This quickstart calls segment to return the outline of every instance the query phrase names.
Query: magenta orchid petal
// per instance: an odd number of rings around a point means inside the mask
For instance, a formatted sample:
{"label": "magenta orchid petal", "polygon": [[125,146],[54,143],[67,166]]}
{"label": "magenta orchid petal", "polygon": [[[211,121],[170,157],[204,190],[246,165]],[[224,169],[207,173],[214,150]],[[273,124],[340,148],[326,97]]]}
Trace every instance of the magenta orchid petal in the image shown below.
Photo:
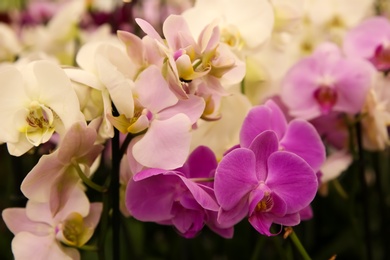
{"label": "magenta orchid petal", "polygon": [[256,137],[253,141],[249,147],[249,149],[253,151],[256,159],[256,177],[258,181],[264,181],[267,177],[268,168],[267,165],[267,161],[270,155],[278,150],[279,143],[275,132],[267,130],[267,131],[263,132]]}
{"label": "magenta orchid petal", "polygon": [[141,104],[149,110],[154,113],[158,112],[165,108],[175,105],[178,101],[178,100],[174,93],[170,89],[167,83],[161,74],[161,70],[155,66],[151,65],[140,74],[135,84],[135,91]]}
{"label": "magenta orchid petal", "polygon": [[192,238],[193,237],[203,228],[204,224],[204,215],[205,214],[200,211],[189,210],[181,207],[177,207],[176,213],[176,217],[172,219],[172,223],[184,237],[188,238]]}
{"label": "magenta orchid petal", "polygon": [[300,219],[303,220],[308,220],[312,218],[314,213],[313,214],[313,210],[311,206],[310,205],[306,207],[300,211],[299,210]]}
{"label": "magenta orchid petal", "polygon": [[253,214],[259,202],[263,199],[265,194],[264,190],[260,189],[255,189],[250,193],[249,200],[249,209],[248,214],[251,215]]}
{"label": "magenta orchid petal", "polygon": [[175,196],[174,191],[179,179],[175,176],[168,176],[159,175],[148,178],[138,181],[130,180],[127,186],[126,193],[126,206],[130,213],[137,219],[143,221],[151,221],[156,222],[170,219],[174,216],[171,211]]}
{"label": "magenta orchid petal", "polygon": [[172,169],[177,168],[183,165],[188,155],[191,138],[191,132],[190,134],[191,124],[189,118],[183,114],[178,114],[166,120],[154,120],[145,135],[133,146],[133,154],[135,159],[141,164],[148,167],[167,169]]}
{"label": "magenta orchid petal", "polygon": [[182,176],[178,175],[177,175],[188,189],[191,193],[193,197],[203,208],[207,210],[218,211],[219,206],[216,202],[214,196],[210,195],[213,194],[213,190],[210,188],[206,186],[200,185]]}
{"label": "magenta orchid petal", "polygon": [[166,172],[166,170],[155,168],[147,168],[149,169],[145,169],[137,173],[133,176],[133,180],[136,181],[144,180],[145,179],[153,176],[162,174]]}
{"label": "magenta orchid petal", "polygon": [[237,203],[237,206],[229,210],[225,210],[222,208],[219,209],[217,220],[221,227],[231,227],[238,223],[248,215],[249,204],[248,203],[248,196],[247,196]]}
{"label": "magenta orchid petal", "polygon": [[190,178],[210,178],[214,177],[215,170],[217,166],[217,160],[215,155],[211,149],[206,146],[199,146],[191,153],[183,167],[177,170],[184,173],[185,177]]}
{"label": "magenta orchid petal", "polygon": [[271,215],[271,212],[274,217],[283,217],[285,214],[286,216],[287,209],[287,205],[285,201],[276,194],[272,192],[271,196],[273,201],[273,205],[271,210],[270,213]]}
{"label": "magenta orchid petal", "polygon": [[206,223],[209,228],[216,233],[224,238],[229,239],[233,238],[234,230],[233,226],[227,227],[223,227],[219,224],[217,220],[218,212],[211,211],[207,211],[206,214],[207,214],[207,218]]}
{"label": "magenta orchid petal", "polygon": [[269,236],[275,235],[277,234],[272,234],[270,231],[271,226],[273,222],[271,218],[269,218],[264,214],[256,214],[258,215],[253,215],[248,218],[250,219],[248,219],[251,225],[261,234]]}
{"label": "magenta orchid petal", "polygon": [[254,154],[251,150],[244,148],[238,148],[227,154],[217,167],[216,171],[214,185],[216,198],[222,209],[229,211],[236,207],[240,207],[240,201],[253,189],[257,186],[258,182],[256,175],[256,159]]}
{"label": "magenta orchid petal", "polygon": [[273,216],[272,218],[273,222],[281,225],[288,226],[295,226],[299,224],[301,219],[299,213],[294,213],[292,214],[286,214],[285,216],[281,217]]}
{"label": "magenta orchid petal", "polygon": [[316,173],[319,170],[325,160],[326,155],[324,145],[319,135],[316,130],[311,124],[306,121],[299,119],[293,119],[289,124],[288,128],[287,128],[282,140],[280,142],[281,147],[285,150],[296,154],[305,160],[313,169]]}
{"label": "magenta orchid petal", "polygon": [[318,186],[317,178],[312,168],[300,157],[290,152],[275,152],[269,157],[268,164],[268,174],[266,184],[274,193],[284,200],[287,205],[287,214],[297,212],[306,207],[314,198],[316,194]]}
{"label": "magenta orchid petal", "polygon": [[264,105],[255,107],[250,110],[247,115],[243,123],[240,133],[240,142],[241,146],[246,147],[250,145],[257,135],[267,130],[273,130],[276,134],[280,140],[286,131],[287,123],[282,111],[280,109],[273,101],[267,101]]}

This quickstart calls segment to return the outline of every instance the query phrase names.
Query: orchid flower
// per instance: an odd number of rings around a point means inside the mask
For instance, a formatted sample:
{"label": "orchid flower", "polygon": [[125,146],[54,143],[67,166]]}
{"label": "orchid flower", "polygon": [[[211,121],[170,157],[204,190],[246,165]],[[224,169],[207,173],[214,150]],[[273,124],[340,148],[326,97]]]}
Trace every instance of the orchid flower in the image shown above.
{"label": "orchid flower", "polygon": [[76,248],[84,245],[92,237],[94,230],[98,223],[102,209],[102,203],[89,203],[88,199],[85,194],[81,189],[77,188],[72,191],[63,208],[54,215],[52,215],[49,204],[45,203],[30,201],[27,202],[26,208],[7,208],[2,213],[3,219],[7,226],[15,236],[12,241],[12,251],[16,260],[23,259],[30,259],[34,260],[45,259],[66,259],[71,260],[80,259],[80,254]]}
{"label": "orchid flower", "polygon": [[238,53],[246,52],[255,50],[269,38],[273,29],[274,21],[274,14],[272,6],[269,1],[263,0],[232,0],[227,2],[222,0],[196,0],[193,8],[186,10],[182,15],[186,20],[194,37],[198,37],[205,26],[219,18],[218,26],[221,32],[221,34],[218,40],[226,44],[231,48]]}
{"label": "orchid flower", "polygon": [[75,39],[77,35],[77,25],[86,9],[86,5],[84,1],[75,0],[71,0],[61,6],[60,10],[51,18],[45,26],[41,25],[32,27],[24,27],[21,33],[22,43],[27,46],[30,52],[44,52],[56,58],[63,64],[72,65],[76,51],[76,44]]}
{"label": "orchid flower", "polygon": [[[102,123],[99,129],[99,135],[104,139],[112,137],[114,133],[112,125],[108,118],[112,113],[112,101],[119,113],[128,118],[132,118],[134,114],[134,104],[132,90],[134,86],[133,78],[135,71],[135,67],[133,63],[126,54],[125,49],[117,39],[113,39],[110,41],[105,41],[91,42],[84,45],[79,51],[76,57],[76,60],[81,69],[69,68],[65,70],[68,75],[76,85],[75,88],[79,90],[83,89],[79,85],[83,86],[84,91],[88,91],[93,95],[94,99],[89,98],[86,105],[95,107],[95,111],[91,111],[92,115],[103,117]],[[95,101],[99,104],[90,104],[91,101]],[[97,111],[101,111],[100,115],[97,115]]]}
{"label": "orchid flower", "polygon": [[182,98],[186,98],[188,94],[195,94],[202,97],[210,102],[217,103],[219,98],[227,94],[223,85],[229,85],[238,83],[242,80],[245,73],[245,64],[236,57],[226,46],[218,41],[219,37],[219,28],[213,23],[209,24],[200,34],[197,42],[195,41],[190,32],[187,24],[183,17],[178,15],[171,15],[165,21],[163,27],[163,33],[166,39],[165,42],[151,25],[142,19],[136,19],[138,24],[146,34],[155,40],[157,45],[165,55],[168,61],[164,64],[166,73],[165,77],[169,83],[172,90],[176,95]]}
{"label": "orchid flower", "polygon": [[66,134],[56,151],[48,155],[44,155],[35,166],[28,174],[23,181],[21,185],[21,190],[26,197],[35,202],[48,203],[53,214],[57,213],[64,205],[80,180],[80,173],[88,177],[91,175],[90,168],[102,150],[104,146],[95,143],[97,136],[96,130],[90,126],[85,126],[84,121],[73,125]]}
{"label": "orchid flower", "polygon": [[139,105],[136,109],[137,113],[128,126],[126,131],[137,133],[146,129],[147,130],[143,137],[135,144],[131,152],[136,160],[141,164],[147,167],[155,168],[172,169],[182,166],[186,159],[190,149],[191,133],[192,126],[200,117],[204,110],[204,102],[202,98],[192,95],[183,100],[179,100],[171,90],[162,76],[160,71],[157,67],[153,65],[144,70],[139,76],[136,82],[134,91],[136,94]]}
{"label": "orchid flower", "polygon": [[279,144],[279,150],[286,151],[294,153],[302,158],[312,167],[315,172],[319,171],[320,168],[325,159],[325,149],[321,139],[315,128],[311,124],[304,120],[300,119],[294,119],[287,123],[287,121],[280,108],[271,99],[263,105],[257,106],[252,108],[247,115],[242,125],[240,133],[240,143],[241,147],[250,147],[254,139],[260,134],[271,129],[276,134]]}
{"label": "orchid flower", "polygon": [[343,57],[339,49],[336,45],[329,43],[325,43],[318,47],[312,55],[303,59],[294,65],[287,73],[282,83],[281,98],[290,110],[292,116],[299,117],[307,120],[336,111],[352,114],[360,112],[365,101],[368,90],[372,83],[375,70],[369,63],[361,59],[352,57]]}
{"label": "orchid flower", "polygon": [[4,62],[6,61],[10,62],[14,60],[19,53],[21,52],[22,48],[21,43],[17,38],[16,34],[9,25],[2,23],[0,23],[0,49],[1,47],[0,56],[0,62]]}
{"label": "orchid flower", "polygon": [[247,216],[252,226],[260,233],[268,236],[272,236],[271,227],[272,223],[289,226],[297,225],[300,221],[300,211],[308,207],[310,203],[314,198],[318,187],[317,177],[312,168],[300,157],[290,152],[279,150],[278,136],[275,132],[269,130],[263,132],[256,137],[248,148],[236,148],[223,157],[216,170],[214,186],[216,198],[220,206],[218,221],[222,226],[232,226]]}
{"label": "orchid flower", "polygon": [[128,209],[132,216],[139,220],[156,222],[161,224],[174,226],[183,236],[188,238],[193,237],[202,229],[205,224],[222,236],[227,237],[232,237],[233,231],[231,227],[222,227],[217,223],[215,214],[218,210],[218,205],[215,199],[214,192],[211,185],[207,184],[213,176],[217,162],[214,155],[210,149],[201,146],[193,151],[184,165],[180,168],[170,171],[155,168],[145,169],[134,175],[133,179],[129,181],[126,192],[126,204]]}
{"label": "orchid flower", "polygon": [[382,151],[387,148],[390,144],[390,139],[388,129],[390,122],[390,106],[389,102],[390,94],[389,90],[388,85],[390,81],[389,77],[379,74],[376,82],[370,90],[365,103],[362,110],[362,115],[363,143],[363,147],[368,150],[373,151]]}
{"label": "orchid flower", "polygon": [[3,67],[0,71],[0,76],[2,80],[0,102],[0,116],[2,120],[0,127],[0,142],[6,142],[10,155],[19,156],[25,153],[30,149],[48,141],[54,132],[58,132],[62,137],[74,122],[85,120],[79,109],[79,102],[76,95],[71,86],[70,80],[59,66],[53,63],[46,61],[36,61],[28,64],[24,67],[19,68],[11,65]]}
{"label": "orchid flower", "polygon": [[384,17],[377,17],[373,17],[366,20],[347,32],[344,41],[344,49],[347,55],[353,57],[360,57],[369,60],[378,70],[385,71],[390,69],[390,21]]}

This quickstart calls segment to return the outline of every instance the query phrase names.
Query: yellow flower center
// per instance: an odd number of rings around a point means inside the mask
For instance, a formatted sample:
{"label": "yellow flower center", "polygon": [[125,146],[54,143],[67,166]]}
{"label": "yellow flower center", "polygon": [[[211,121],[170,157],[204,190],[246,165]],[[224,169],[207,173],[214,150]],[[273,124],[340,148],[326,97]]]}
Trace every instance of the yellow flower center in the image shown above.
{"label": "yellow flower center", "polygon": [[53,123],[54,123],[54,119],[58,117],[51,108],[39,103],[35,101],[30,104],[25,120],[27,124],[21,130],[21,132],[24,132],[28,141],[35,146],[36,146],[49,140],[55,129]]}
{"label": "yellow flower center", "polygon": [[269,192],[266,192],[264,195],[264,197],[258,203],[255,210],[258,212],[269,212],[273,207],[274,203],[272,197],[271,197]]}

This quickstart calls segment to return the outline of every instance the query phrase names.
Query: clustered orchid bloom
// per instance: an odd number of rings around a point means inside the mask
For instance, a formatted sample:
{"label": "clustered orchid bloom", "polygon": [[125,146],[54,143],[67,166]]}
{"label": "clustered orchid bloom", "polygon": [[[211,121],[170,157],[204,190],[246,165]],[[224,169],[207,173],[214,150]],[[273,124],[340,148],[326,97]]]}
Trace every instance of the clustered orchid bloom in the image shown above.
{"label": "clustered orchid bloom", "polygon": [[2,123],[0,127],[0,141],[6,143],[10,154],[17,156],[22,155],[32,148],[48,141],[54,132],[64,135],[74,122],[85,119],[79,110],[79,102],[76,95],[71,86],[70,80],[57,64],[46,61],[36,61],[20,68],[11,65],[2,67],[0,73],[2,80],[1,111]]}
{"label": "clustered orchid bloom", "polygon": [[300,222],[300,211],[306,208],[314,197],[318,186],[316,173],[324,161],[325,157],[324,147],[316,130],[307,121],[295,119],[288,124],[280,108],[273,101],[269,101],[264,105],[252,108],[245,119],[240,134],[240,147],[232,150],[221,161],[216,170],[215,183],[215,193],[220,206],[218,221],[227,225],[234,225],[247,215],[254,228],[259,232],[266,235],[271,235],[270,228],[272,223],[291,226],[296,225]]}
{"label": "clustered orchid bloom", "polygon": [[[343,57],[341,51],[336,45],[325,43],[317,48],[315,52],[309,57],[302,59],[287,72],[282,84],[282,91],[281,96],[285,104],[289,107],[291,115],[309,120],[322,115],[335,111],[345,112],[351,114],[358,113],[362,108],[369,88],[372,83],[374,71],[370,64],[361,59],[352,57]],[[299,96],[293,94],[300,93]],[[310,76],[306,75],[310,72]]]}
{"label": "clustered orchid bloom", "polygon": [[[390,21],[382,15],[362,20],[365,14],[371,13],[372,0],[365,0],[355,6],[356,13],[347,16],[349,0],[332,1],[296,0],[209,0],[181,1],[130,1],[116,2],[65,0],[60,5],[40,3],[29,7],[17,16],[7,15],[10,24],[0,23],[0,144],[6,145],[9,154],[21,162],[25,155],[34,165],[23,174],[23,168],[14,175],[23,175],[18,192],[24,196],[25,207],[10,206],[2,211],[2,218],[14,236],[11,247],[15,259],[81,259],[83,250],[90,250],[104,260],[112,250],[112,259],[120,259],[119,239],[135,221],[150,222],[172,227],[180,236],[190,239],[200,236],[205,227],[224,239],[233,239],[240,221],[248,220],[248,226],[255,235],[276,236],[283,232],[285,238],[292,234],[294,245],[298,243],[292,228],[317,215],[312,203],[318,192],[325,197],[331,193],[331,184],[346,198],[340,176],[355,169],[349,165],[359,165],[361,187],[380,179],[365,171],[364,156],[367,151],[384,151],[389,147],[390,99]],[[176,12],[154,17],[153,4]],[[307,253],[298,245],[298,249],[307,260]],[[112,245],[106,250],[107,240],[112,240]],[[131,230],[133,238],[138,230]]]}
{"label": "clustered orchid bloom", "polygon": [[25,208],[9,208],[3,211],[2,216],[6,224],[15,235],[12,244],[12,248],[16,259],[25,259],[29,258],[36,259],[80,259],[80,254],[76,248],[66,247],[62,244],[78,247],[83,246],[91,237],[95,228],[98,224],[102,208],[102,203],[89,203],[88,199],[85,194],[80,188],[73,189],[66,203],[61,210],[54,214],[50,209],[48,203],[42,203],[33,201],[29,201]]}

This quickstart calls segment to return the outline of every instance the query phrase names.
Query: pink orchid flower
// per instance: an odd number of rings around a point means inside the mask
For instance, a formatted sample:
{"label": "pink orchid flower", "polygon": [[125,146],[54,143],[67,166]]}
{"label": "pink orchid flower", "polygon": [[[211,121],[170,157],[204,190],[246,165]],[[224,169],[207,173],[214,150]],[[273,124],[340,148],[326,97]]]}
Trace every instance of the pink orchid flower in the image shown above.
{"label": "pink orchid flower", "polygon": [[360,57],[369,60],[378,70],[385,71],[390,69],[390,21],[384,17],[378,17],[372,17],[364,21],[357,26],[346,33],[343,44],[343,48],[346,54],[351,57]]}
{"label": "pink orchid flower", "polygon": [[153,168],[144,170],[138,173],[129,181],[126,192],[126,204],[129,211],[135,218],[144,221],[151,221],[161,224],[174,226],[183,236],[188,238],[193,237],[202,229],[205,224],[209,226],[213,231],[224,237],[232,237],[233,231],[232,227],[223,227],[216,221],[218,206],[215,199],[214,192],[211,185],[207,183],[214,175],[214,171],[217,165],[216,157],[209,148],[202,146],[194,150],[184,165],[180,168],[171,171]]}
{"label": "pink orchid flower", "polygon": [[276,133],[268,130],[263,132],[256,137],[248,148],[236,148],[223,157],[216,170],[214,186],[216,198],[220,206],[218,221],[222,226],[232,226],[247,216],[252,226],[260,233],[269,236],[273,235],[270,229],[273,223],[281,225],[292,226],[300,224],[301,216],[306,210],[310,203],[314,198],[318,187],[317,176],[311,167],[300,157],[293,153],[279,150],[279,141]]}
{"label": "pink orchid flower", "polygon": [[361,111],[374,76],[374,69],[370,63],[356,57],[344,57],[341,53],[340,49],[335,45],[330,43],[324,43],[316,49],[312,55],[303,59],[294,65],[287,73],[282,82],[281,97],[283,101],[289,109],[292,116],[309,120],[319,116],[327,114],[333,111],[337,111],[351,114],[355,114]]}
{"label": "pink orchid flower", "polygon": [[189,95],[187,99],[179,100],[176,96],[170,89],[161,72],[156,66],[152,65],[143,71],[139,76],[135,84],[134,92],[137,97],[138,106],[136,109],[137,116],[132,119],[132,124],[128,126],[126,131],[136,133],[148,129],[143,136],[134,146],[131,152],[136,160],[144,166],[153,168],[172,169],[182,166],[186,159],[190,149],[191,133],[192,126],[200,117],[203,112],[205,104],[203,99],[194,95]]}
{"label": "pink orchid flower", "polygon": [[12,242],[12,249],[15,259],[29,259],[33,260],[48,259],[80,259],[80,254],[76,248],[84,245],[90,239],[99,220],[102,209],[102,203],[89,203],[88,199],[83,191],[77,188],[72,191],[63,208],[53,216],[49,204],[40,202],[28,201],[26,208],[7,208],[2,213],[3,219],[7,226],[15,236]]}
{"label": "pink orchid flower", "polygon": [[219,28],[216,23],[210,23],[201,33],[197,41],[193,37],[185,20],[181,15],[171,15],[164,21],[163,28],[164,40],[150,24],[141,19],[136,19],[137,23],[146,34],[155,40],[157,45],[165,55],[167,60],[165,64],[167,73],[166,77],[172,89],[178,96],[185,97],[189,94],[195,94],[211,102],[216,103],[219,98],[227,94],[223,85],[230,85],[235,84],[241,81],[245,74],[245,63],[239,60],[237,56],[232,52],[226,44],[219,42],[220,36]]}
{"label": "pink orchid flower", "polygon": [[240,146],[248,148],[256,137],[264,131],[271,130],[276,134],[279,144],[279,150],[286,151],[294,153],[302,158],[312,167],[315,172],[319,171],[322,164],[325,160],[325,147],[317,131],[311,124],[304,120],[300,119],[294,119],[289,122],[288,123],[281,109],[276,104],[274,101],[270,100],[263,105],[253,107],[248,113],[243,123],[240,133]]}
{"label": "pink orchid flower", "polygon": [[62,208],[69,198],[72,192],[80,181],[78,170],[83,171],[87,178],[91,175],[90,168],[91,166],[103,149],[103,146],[95,143],[97,136],[96,130],[92,126],[87,126],[82,122],[74,124],[66,134],[56,151],[51,154],[42,156],[39,161],[35,166],[28,174],[23,181],[21,185],[21,190],[26,197],[35,202],[45,203],[49,203],[53,216]]}

